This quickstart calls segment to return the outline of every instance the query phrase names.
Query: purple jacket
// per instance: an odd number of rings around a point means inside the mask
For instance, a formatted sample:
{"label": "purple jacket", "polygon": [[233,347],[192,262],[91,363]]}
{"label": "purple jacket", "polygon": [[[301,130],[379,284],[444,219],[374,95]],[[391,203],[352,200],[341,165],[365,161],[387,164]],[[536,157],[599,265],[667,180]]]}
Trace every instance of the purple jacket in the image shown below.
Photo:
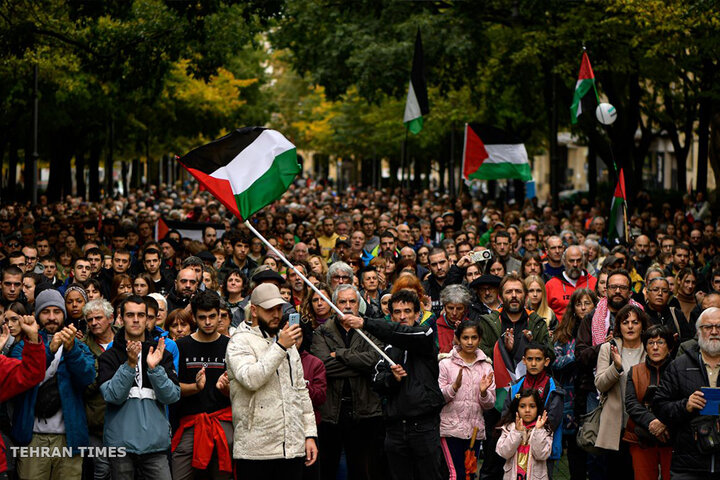
{"label": "purple jacket", "polygon": [[[483,411],[493,408],[496,398],[496,388],[494,380],[488,389],[484,398],[479,393],[481,379],[488,374],[493,372],[492,363],[479,348],[476,352],[476,358],[469,368],[458,352],[458,347],[454,347],[449,356],[439,363],[439,385],[446,403],[441,412],[440,433],[442,437],[453,437],[463,439],[471,439],[473,427],[478,427],[477,439],[486,439]],[[463,369],[462,383],[458,391],[454,392],[453,385],[461,369]]]}

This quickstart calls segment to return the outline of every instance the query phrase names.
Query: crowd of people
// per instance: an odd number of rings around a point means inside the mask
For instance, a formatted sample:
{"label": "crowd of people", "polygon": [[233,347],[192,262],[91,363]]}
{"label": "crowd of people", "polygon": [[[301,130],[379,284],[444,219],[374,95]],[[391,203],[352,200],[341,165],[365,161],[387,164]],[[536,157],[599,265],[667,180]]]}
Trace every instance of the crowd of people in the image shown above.
{"label": "crowd of people", "polygon": [[[720,478],[719,402],[713,394],[720,372],[720,229],[701,193],[681,206],[643,204],[643,209],[628,219],[628,239],[609,239],[604,209],[585,200],[557,210],[461,196],[455,199],[426,190],[407,198],[389,190],[332,191],[322,185],[303,180],[250,220],[272,249],[207,194],[187,183],[134,192],[92,204],[73,197],[51,204],[42,195],[37,206],[7,202],[0,206],[1,297],[0,302],[0,479],[352,479],[540,479],[558,476],[558,461],[565,457],[571,479],[637,478],[651,480]],[[160,217],[203,226],[197,239],[172,230],[158,239],[155,226]]]}

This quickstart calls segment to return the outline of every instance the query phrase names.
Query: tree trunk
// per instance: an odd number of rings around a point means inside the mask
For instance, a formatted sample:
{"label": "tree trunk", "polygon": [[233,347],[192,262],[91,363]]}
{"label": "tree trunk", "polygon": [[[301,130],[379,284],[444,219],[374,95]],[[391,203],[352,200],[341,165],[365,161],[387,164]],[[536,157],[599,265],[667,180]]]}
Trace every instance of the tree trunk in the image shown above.
{"label": "tree trunk", "polygon": [[88,168],[89,172],[89,201],[96,202],[100,200],[100,191],[99,172],[100,158],[102,149],[100,144],[96,142],[91,147],[89,154]]}
{"label": "tree trunk", "polygon": [[16,183],[18,158],[18,148],[17,141],[13,135],[11,138],[9,145],[9,153],[8,160],[9,164],[8,169],[8,174],[7,195],[8,199],[16,198]]}
{"label": "tree trunk", "polygon": [[109,130],[108,151],[105,160],[105,195],[111,197],[113,194],[113,175],[114,153],[114,120],[110,119]]}
{"label": "tree trunk", "polygon": [[75,173],[76,183],[76,194],[84,200],[86,199],[86,188],[84,172],[85,168],[85,153],[82,149],[78,149],[75,155],[75,167],[76,169]]}
{"label": "tree trunk", "polygon": [[720,186],[720,113],[716,113],[712,115],[710,130],[710,138],[709,153],[708,157],[711,168],[712,167],[715,178],[716,186],[714,206],[720,205],[720,195],[718,195],[718,190]]}
{"label": "tree trunk", "polygon": [[550,106],[550,111],[547,118],[547,132],[550,167],[550,186],[551,204],[553,209],[557,210],[559,201],[559,156],[557,136],[558,131],[557,92],[557,80],[556,76],[552,71],[553,65],[546,62],[544,66],[544,90],[545,104]]}
{"label": "tree trunk", "polygon": [[696,190],[700,192],[706,193],[707,189],[707,174],[709,146],[709,137],[710,119],[712,114],[711,109],[711,100],[707,98],[702,98],[700,102],[699,112],[698,133],[698,149],[696,186]]}

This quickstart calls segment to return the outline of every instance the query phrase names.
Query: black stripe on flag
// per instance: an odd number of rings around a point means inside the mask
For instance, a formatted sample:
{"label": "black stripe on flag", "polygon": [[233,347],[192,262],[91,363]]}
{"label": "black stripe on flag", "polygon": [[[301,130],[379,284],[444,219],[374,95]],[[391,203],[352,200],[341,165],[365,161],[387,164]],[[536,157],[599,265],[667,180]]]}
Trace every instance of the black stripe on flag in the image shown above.
{"label": "black stripe on flag", "polygon": [[411,80],[414,92],[419,105],[421,114],[424,116],[429,114],[429,106],[425,72],[425,68],[420,29],[418,28],[416,37],[413,61],[411,75]]}
{"label": "black stripe on flag", "polygon": [[222,137],[207,144],[197,148],[191,151],[178,160],[186,167],[195,169],[209,175],[214,172],[219,168],[226,166],[231,161],[242,151],[255,141],[266,128],[262,127],[244,127],[233,131]]}
{"label": "black stripe on flag", "polygon": [[512,145],[523,144],[524,142],[517,136],[493,126],[481,124],[472,123],[468,125],[482,141],[486,145],[495,145],[499,144],[504,145]]}

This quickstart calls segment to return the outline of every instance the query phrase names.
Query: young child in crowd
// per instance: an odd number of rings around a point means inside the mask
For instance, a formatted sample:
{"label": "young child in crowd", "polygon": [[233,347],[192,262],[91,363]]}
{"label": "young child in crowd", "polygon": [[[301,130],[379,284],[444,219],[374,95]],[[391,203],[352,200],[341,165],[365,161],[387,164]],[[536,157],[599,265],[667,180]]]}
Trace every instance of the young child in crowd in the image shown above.
{"label": "young child in crowd", "polygon": [[474,451],[477,457],[482,441],[487,436],[482,411],[493,408],[495,401],[495,387],[492,363],[478,347],[481,339],[481,327],[476,321],[467,320],[460,323],[455,331],[455,337],[458,345],[454,346],[448,357],[442,360],[439,365],[439,385],[446,402],[440,416],[440,433],[443,450],[450,471],[455,473],[455,479],[465,479],[465,452],[469,447],[474,427],[478,429]]}
{"label": "young child in crowd", "polygon": [[546,462],[552,450],[552,435],[548,423],[548,413],[544,410],[542,396],[538,390],[526,389],[513,396],[508,410],[501,420],[501,433],[496,448],[496,452],[507,461],[503,480],[549,479]]}
{"label": "young child in crowd", "polygon": [[539,343],[531,342],[526,346],[522,360],[526,368],[526,375],[520,378],[511,388],[510,394],[506,400],[503,411],[505,414],[510,407],[511,402],[520,391],[531,390],[537,391],[543,408],[547,412],[548,420],[547,425],[554,434],[552,441],[552,451],[547,463],[547,469],[551,478],[555,460],[561,459],[562,453],[562,426],[564,402],[564,391],[556,383],[552,377],[549,368],[551,359],[545,347]]}

